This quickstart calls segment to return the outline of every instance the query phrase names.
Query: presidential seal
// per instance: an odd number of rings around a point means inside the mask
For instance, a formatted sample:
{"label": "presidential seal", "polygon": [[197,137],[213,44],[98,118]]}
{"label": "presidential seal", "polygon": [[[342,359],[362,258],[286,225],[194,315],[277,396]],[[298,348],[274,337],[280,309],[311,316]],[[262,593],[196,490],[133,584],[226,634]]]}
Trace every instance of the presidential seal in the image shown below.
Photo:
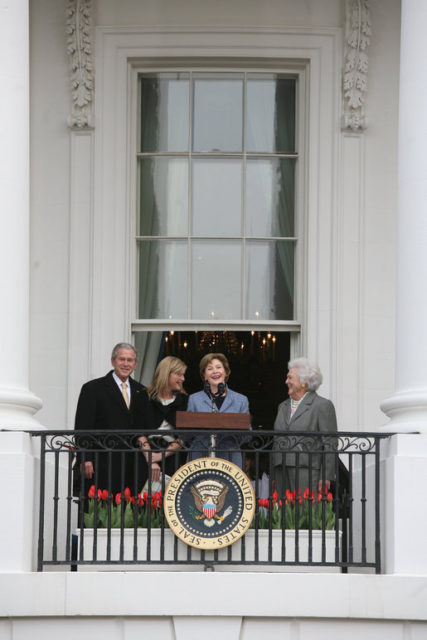
{"label": "presidential seal", "polygon": [[188,545],[201,549],[220,549],[232,544],[245,534],[251,524],[255,511],[255,495],[251,482],[243,471],[236,465],[223,459],[210,457],[197,459],[184,465],[174,474],[166,487],[163,504],[165,515],[169,525],[176,536]]}

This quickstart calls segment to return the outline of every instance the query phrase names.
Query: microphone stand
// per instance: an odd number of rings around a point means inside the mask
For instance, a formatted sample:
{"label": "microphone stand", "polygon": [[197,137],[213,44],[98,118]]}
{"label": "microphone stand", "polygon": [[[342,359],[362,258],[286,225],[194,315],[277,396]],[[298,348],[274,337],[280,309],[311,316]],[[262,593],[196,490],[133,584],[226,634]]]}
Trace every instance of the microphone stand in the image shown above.
{"label": "microphone stand", "polygon": [[[204,387],[204,391],[206,392],[212,403],[211,405],[212,413],[217,413],[218,411],[215,402],[215,398],[220,397],[223,395],[225,388],[221,382],[218,386],[218,390],[214,395],[212,392],[209,384],[206,380]],[[216,457],[217,438],[216,434],[210,434],[210,440],[208,457]]]}

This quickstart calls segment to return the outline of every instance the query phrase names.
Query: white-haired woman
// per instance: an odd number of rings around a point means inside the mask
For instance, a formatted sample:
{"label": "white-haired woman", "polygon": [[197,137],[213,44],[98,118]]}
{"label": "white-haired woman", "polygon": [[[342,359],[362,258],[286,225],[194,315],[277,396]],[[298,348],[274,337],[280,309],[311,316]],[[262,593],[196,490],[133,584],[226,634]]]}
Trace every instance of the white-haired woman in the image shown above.
{"label": "white-haired woman", "polygon": [[[337,426],[335,408],[331,401],[318,395],[316,391],[322,382],[322,375],[318,366],[304,357],[289,361],[286,382],[289,394],[289,398],[280,404],[274,426],[275,431],[287,432],[294,431],[306,432],[310,436],[318,432],[337,432]],[[328,448],[320,439],[312,438],[294,446],[288,441],[276,439],[273,453],[274,479],[279,496],[283,496],[287,488],[291,491],[301,489],[301,494],[307,487],[316,491],[329,488],[335,474],[335,453],[327,453]],[[309,453],[310,448],[315,449],[319,453]],[[287,452],[288,444],[291,444],[291,452]]]}

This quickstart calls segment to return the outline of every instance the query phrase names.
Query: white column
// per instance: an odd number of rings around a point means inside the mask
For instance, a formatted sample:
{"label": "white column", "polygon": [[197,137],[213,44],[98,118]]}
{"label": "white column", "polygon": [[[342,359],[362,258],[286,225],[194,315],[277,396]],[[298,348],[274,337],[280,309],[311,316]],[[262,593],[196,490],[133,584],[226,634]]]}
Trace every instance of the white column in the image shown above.
{"label": "white column", "polygon": [[[426,294],[427,258],[427,175],[425,167],[425,151],[427,143],[427,85],[425,81],[427,64],[427,49],[425,41],[425,26],[427,22],[427,2],[423,0],[402,0],[398,162],[398,215],[396,321],[396,393],[382,403],[381,408],[392,419],[384,430],[401,432],[420,431],[419,435],[400,433],[383,444],[382,482],[385,505],[384,530],[385,569],[386,573],[427,576],[427,549],[425,543],[427,524],[427,510],[419,506],[425,504],[425,488],[427,481],[427,298]],[[408,527],[412,535],[408,539]]]}
{"label": "white column", "polygon": [[0,293],[1,299],[0,332],[0,429],[16,429],[41,428],[32,415],[41,407],[41,401],[29,391],[29,162],[29,13],[28,0],[14,0],[10,2],[0,2],[0,155]]}
{"label": "white column", "polygon": [[0,566],[2,571],[13,572],[28,571],[35,567],[36,517],[38,499],[37,484],[37,450],[40,445],[35,439],[19,430],[42,428],[32,415],[41,407],[41,401],[29,391],[29,189],[29,11],[28,0],[0,1],[0,273],[0,483],[4,500],[2,506],[7,516],[0,520]]}
{"label": "white column", "polygon": [[425,29],[427,22],[427,0],[402,0],[398,158],[398,222],[397,247],[396,333],[396,365],[395,394],[381,403],[381,409],[392,419],[386,430],[405,431],[421,431],[427,434],[427,194],[426,150],[427,146],[427,84],[426,80],[427,52]]}

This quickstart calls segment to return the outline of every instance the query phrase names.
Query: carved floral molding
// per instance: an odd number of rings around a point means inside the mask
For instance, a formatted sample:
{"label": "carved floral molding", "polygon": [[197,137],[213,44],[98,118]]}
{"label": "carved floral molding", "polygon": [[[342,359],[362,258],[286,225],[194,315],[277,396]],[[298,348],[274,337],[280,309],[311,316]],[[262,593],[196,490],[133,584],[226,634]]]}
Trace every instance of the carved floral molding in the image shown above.
{"label": "carved floral molding", "polygon": [[343,93],[344,105],[343,128],[355,131],[360,131],[366,128],[366,121],[364,105],[367,88],[368,58],[368,51],[370,43],[371,29],[371,22],[369,0],[347,0],[346,7],[345,54],[343,77]]}
{"label": "carved floral molding", "polygon": [[[344,53],[343,88],[344,111],[343,116],[343,128],[357,132],[366,129],[364,105],[367,89],[368,55],[371,33],[371,22],[369,0],[346,0],[345,49]],[[67,52],[70,58],[72,107],[68,122],[69,126],[78,129],[91,128],[93,124],[94,80],[92,57],[92,0],[68,0],[66,13],[67,25]]]}
{"label": "carved floral molding", "polygon": [[70,60],[71,76],[71,94],[72,100],[71,113],[68,119],[68,126],[80,129],[91,128],[93,124],[94,80],[92,57],[92,0],[68,0],[66,12],[67,51]]}

